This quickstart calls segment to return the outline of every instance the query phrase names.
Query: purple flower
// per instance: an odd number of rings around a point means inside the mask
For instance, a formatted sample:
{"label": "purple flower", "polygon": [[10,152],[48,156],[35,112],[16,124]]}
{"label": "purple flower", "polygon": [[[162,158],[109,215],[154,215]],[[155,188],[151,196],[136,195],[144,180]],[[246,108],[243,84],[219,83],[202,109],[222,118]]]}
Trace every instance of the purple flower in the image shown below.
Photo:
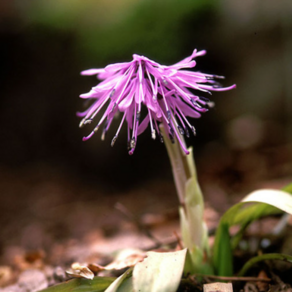
{"label": "purple flower", "polygon": [[90,92],[80,95],[81,98],[92,100],[91,106],[84,112],[78,114],[78,116],[83,117],[79,127],[91,123],[102,108],[105,108],[102,116],[93,130],[88,136],[83,138],[83,141],[88,140],[99,128],[103,124],[102,140],[104,140],[105,135],[114,119],[117,115],[121,113],[122,117],[116,133],[112,140],[111,145],[113,146],[118,137],[119,133],[124,122],[126,121],[128,130],[128,142],[129,154],[133,154],[137,143],[137,138],[147,127],[150,123],[151,135],[154,140],[158,136],[163,143],[163,139],[158,124],[162,122],[169,137],[173,143],[176,138],[179,142],[184,152],[188,154],[187,150],[181,135],[186,135],[188,138],[190,129],[195,134],[197,133],[186,117],[199,118],[204,111],[206,113],[209,100],[201,96],[201,92],[211,94],[211,91],[223,91],[232,89],[237,86],[223,87],[213,79],[220,79],[225,77],[186,70],[184,68],[191,68],[195,67],[196,63],[193,58],[204,55],[206,51],[200,51],[194,50],[192,55],[173,65],[169,66],[161,65],[143,56],[133,55],[133,60],[129,62],[113,64],[101,69],[91,69],[81,72],[82,75],[93,75],[97,74],[98,79],[102,80],[98,85],[92,88]]}

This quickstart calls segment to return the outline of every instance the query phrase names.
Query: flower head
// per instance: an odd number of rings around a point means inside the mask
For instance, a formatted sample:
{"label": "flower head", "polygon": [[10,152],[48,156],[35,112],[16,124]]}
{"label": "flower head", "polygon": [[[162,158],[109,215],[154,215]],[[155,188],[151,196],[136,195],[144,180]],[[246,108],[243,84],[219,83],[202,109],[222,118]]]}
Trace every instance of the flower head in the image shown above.
{"label": "flower head", "polygon": [[207,110],[209,100],[201,95],[201,93],[212,93],[209,91],[221,91],[233,89],[237,86],[223,87],[214,79],[220,79],[225,77],[186,70],[184,69],[195,67],[196,63],[193,58],[204,55],[206,51],[200,51],[194,50],[192,55],[173,65],[169,66],[161,65],[143,56],[133,55],[133,60],[129,62],[113,64],[107,66],[101,69],[91,69],[81,72],[82,75],[93,75],[97,74],[98,79],[102,80],[98,85],[92,88],[90,92],[80,95],[81,98],[92,100],[91,106],[84,112],[77,114],[83,118],[80,123],[80,127],[91,123],[102,108],[105,108],[102,117],[89,135],[83,138],[84,141],[92,137],[103,123],[102,141],[114,118],[121,113],[122,117],[116,133],[112,140],[111,145],[113,146],[118,137],[119,133],[124,122],[126,121],[128,130],[128,142],[129,154],[133,154],[137,143],[137,138],[150,124],[151,135],[154,140],[158,136],[162,142],[163,140],[158,124],[162,122],[169,137],[173,143],[177,139],[185,153],[189,154],[180,135],[189,136],[190,131],[196,134],[195,128],[188,121],[187,117],[198,118]]}

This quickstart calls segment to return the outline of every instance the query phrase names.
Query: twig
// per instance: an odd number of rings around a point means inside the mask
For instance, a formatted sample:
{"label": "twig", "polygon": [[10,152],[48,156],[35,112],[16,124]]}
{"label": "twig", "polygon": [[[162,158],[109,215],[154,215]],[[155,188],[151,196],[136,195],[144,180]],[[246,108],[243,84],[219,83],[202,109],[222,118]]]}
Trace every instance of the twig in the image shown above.
{"label": "twig", "polygon": [[206,277],[208,278],[221,280],[226,281],[246,281],[253,282],[251,281],[259,282],[257,281],[265,282],[269,282],[272,280],[270,279],[265,278],[251,277],[227,277],[221,276],[209,275],[199,274],[196,274],[189,276],[192,280],[194,280],[193,277],[197,276],[202,277]]}

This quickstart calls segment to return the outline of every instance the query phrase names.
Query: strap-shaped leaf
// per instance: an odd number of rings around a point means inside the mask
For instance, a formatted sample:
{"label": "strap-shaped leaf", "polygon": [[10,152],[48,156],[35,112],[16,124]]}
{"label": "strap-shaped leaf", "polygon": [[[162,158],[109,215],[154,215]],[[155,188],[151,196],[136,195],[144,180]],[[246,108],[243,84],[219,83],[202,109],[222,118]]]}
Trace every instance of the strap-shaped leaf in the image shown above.
{"label": "strap-shaped leaf", "polygon": [[74,279],[57,285],[53,286],[41,291],[42,292],[102,292],[113,282],[115,278],[103,277],[96,277],[92,280],[84,279]]}
{"label": "strap-shaped leaf", "polygon": [[[260,190],[253,192],[247,196],[239,203],[230,208],[222,217],[219,224],[216,234],[213,252],[213,261],[216,272],[222,276],[228,276],[232,275],[232,263],[229,261],[232,257],[232,248],[231,244],[222,244],[222,242],[230,242],[230,238],[228,230],[231,225],[239,225],[241,228],[238,234],[234,239],[235,239],[237,243],[242,233],[247,226],[254,221],[264,216],[275,214],[283,211],[292,214],[292,196],[285,191],[265,189],[267,190]],[[226,271],[226,266],[230,267]],[[249,203],[255,203],[252,205]],[[226,232],[222,232],[223,229]]]}
{"label": "strap-shaped leaf", "polygon": [[176,291],[179,285],[183,272],[186,254],[186,249],[180,251],[164,253],[148,252],[146,257],[143,262],[139,263],[134,267],[133,276],[133,281],[134,291],[145,292],[171,292]]}
{"label": "strap-shaped leaf", "polygon": [[[116,279],[115,280],[105,291],[106,292],[110,292],[125,291],[123,285],[126,280],[129,279],[131,280],[130,276],[131,278],[133,267],[126,271],[126,272]],[[131,290],[127,291],[129,292],[133,291]],[[128,282],[127,284],[129,284]]]}

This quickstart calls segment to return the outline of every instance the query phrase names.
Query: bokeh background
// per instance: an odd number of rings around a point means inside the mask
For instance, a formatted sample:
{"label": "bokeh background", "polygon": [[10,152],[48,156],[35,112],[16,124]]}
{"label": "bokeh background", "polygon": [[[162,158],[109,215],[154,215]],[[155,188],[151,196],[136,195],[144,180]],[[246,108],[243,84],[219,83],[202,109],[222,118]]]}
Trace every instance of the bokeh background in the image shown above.
{"label": "bokeh background", "polygon": [[[96,78],[80,76],[80,70],[103,67],[110,63],[131,60],[133,53],[144,55],[162,64],[172,64],[191,54],[194,48],[207,50],[207,55],[198,59],[196,70],[227,76],[222,85],[228,86],[237,83],[237,89],[228,92],[214,93],[212,97],[215,107],[198,120],[192,121],[197,130],[197,136],[187,140],[187,145],[193,145],[200,179],[208,201],[220,211],[224,209],[224,199],[229,200],[235,194],[266,184],[278,186],[291,179],[292,92],[292,0],[182,0],[48,0],[0,0],[0,7],[0,161],[1,219],[0,250],[3,256],[11,244],[32,248],[48,246],[55,240],[68,236],[81,238],[87,230],[96,226],[101,219],[96,217],[96,213],[102,214],[103,225],[111,218],[109,213],[117,198],[130,196],[131,211],[140,210],[138,206],[143,201],[154,210],[156,205],[167,206],[171,200],[176,205],[175,189],[172,183],[172,175],[164,146],[150,138],[150,131],[146,131],[139,137],[137,147],[133,156],[127,154],[125,131],[121,134],[114,147],[110,146],[111,136],[115,133],[114,124],[106,140],[102,143],[99,132],[87,142],[82,142],[82,137],[90,132],[90,126],[78,129],[79,120],[74,113],[83,109],[84,105],[78,96],[97,84]],[[98,210],[101,205],[108,206]]]}

